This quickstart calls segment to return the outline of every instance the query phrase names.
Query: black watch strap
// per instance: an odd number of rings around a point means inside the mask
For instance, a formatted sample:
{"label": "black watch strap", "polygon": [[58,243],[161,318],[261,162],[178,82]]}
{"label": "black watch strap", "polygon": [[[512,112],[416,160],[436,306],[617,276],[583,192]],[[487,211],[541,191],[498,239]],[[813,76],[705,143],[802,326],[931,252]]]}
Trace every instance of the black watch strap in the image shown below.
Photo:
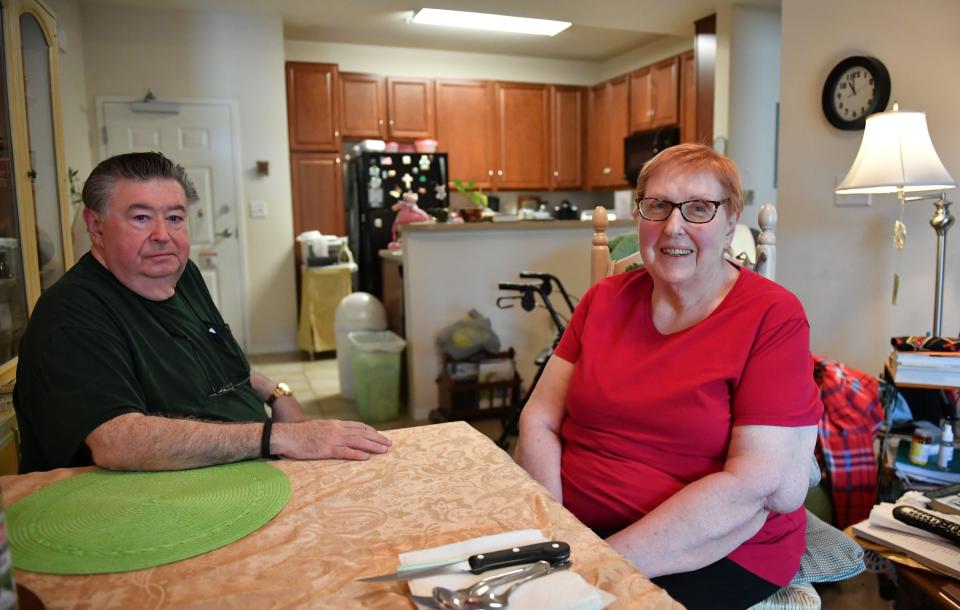
{"label": "black watch strap", "polygon": [[273,459],[277,457],[270,453],[271,435],[273,422],[272,417],[265,419],[263,427],[261,441],[261,458],[266,459]]}

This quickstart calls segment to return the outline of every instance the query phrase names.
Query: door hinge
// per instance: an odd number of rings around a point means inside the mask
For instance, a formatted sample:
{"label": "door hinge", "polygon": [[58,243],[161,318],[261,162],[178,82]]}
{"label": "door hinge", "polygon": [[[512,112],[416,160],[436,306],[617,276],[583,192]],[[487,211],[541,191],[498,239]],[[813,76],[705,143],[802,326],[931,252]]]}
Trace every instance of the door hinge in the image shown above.
{"label": "door hinge", "polygon": [[107,132],[107,128],[104,124],[104,126],[102,126],[102,132],[103,144],[107,146],[108,140]]}

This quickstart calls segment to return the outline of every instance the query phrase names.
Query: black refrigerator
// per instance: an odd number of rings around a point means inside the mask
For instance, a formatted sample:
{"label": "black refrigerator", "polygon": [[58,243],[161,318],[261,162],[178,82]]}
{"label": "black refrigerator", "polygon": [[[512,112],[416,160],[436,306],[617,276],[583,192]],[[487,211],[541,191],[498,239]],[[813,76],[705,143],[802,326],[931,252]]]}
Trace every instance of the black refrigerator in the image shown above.
{"label": "black refrigerator", "polygon": [[389,153],[365,152],[350,160],[347,183],[347,215],[350,245],[358,266],[358,290],[382,297],[379,251],[386,248],[392,238],[392,228],[396,213],[391,208],[406,191],[418,194],[418,206],[424,210],[448,206],[447,179],[447,153]]}

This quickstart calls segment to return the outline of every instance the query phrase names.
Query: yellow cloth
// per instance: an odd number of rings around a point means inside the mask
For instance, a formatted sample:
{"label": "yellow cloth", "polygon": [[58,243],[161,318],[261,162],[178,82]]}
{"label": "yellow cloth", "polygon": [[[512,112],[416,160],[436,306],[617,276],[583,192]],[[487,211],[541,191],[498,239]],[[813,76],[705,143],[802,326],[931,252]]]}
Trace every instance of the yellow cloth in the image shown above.
{"label": "yellow cloth", "polygon": [[301,350],[309,352],[333,351],[336,347],[334,323],[335,311],[341,300],[352,292],[352,273],[350,267],[346,265],[311,268],[302,267],[302,275],[300,318],[298,336],[298,345]]}
{"label": "yellow cloth", "polygon": [[[340,460],[306,461],[281,460],[271,463],[289,476],[292,492],[289,503],[271,522],[239,541],[200,556],[150,569],[126,573],[83,576],[48,575],[16,570],[15,580],[35,592],[48,609],[73,608],[123,609],[132,608],[190,608],[194,610],[229,608],[313,608],[345,610],[413,610],[407,582],[361,583],[356,578],[394,572],[400,553],[523,528],[538,528],[546,538],[565,541],[571,546],[572,569],[588,583],[617,597],[608,610],[678,610],[682,607],[576,519],[490,440],[462,421],[386,432],[394,442],[388,453],[363,462]],[[91,469],[76,467],[0,478],[5,501],[11,503],[43,487]]]}

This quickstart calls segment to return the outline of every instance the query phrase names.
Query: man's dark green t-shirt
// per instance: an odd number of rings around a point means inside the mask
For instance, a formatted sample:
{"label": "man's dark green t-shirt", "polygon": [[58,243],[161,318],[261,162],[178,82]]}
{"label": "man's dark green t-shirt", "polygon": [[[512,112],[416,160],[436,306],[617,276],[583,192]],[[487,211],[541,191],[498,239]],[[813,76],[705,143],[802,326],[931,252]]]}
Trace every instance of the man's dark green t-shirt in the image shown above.
{"label": "man's dark green t-shirt", "polygon": [[226,422],[257,422],[267,419],[263,401],[250,384],[250,365],[215,307],[198,268],[190,261],[175,288],[175,296],[163,301],[150,301],[129,290],[89,253],[40,296],[21,344],[14,398],[21,439],[21,472],[91,464],[90,452],[84,442],[87,435],[104,422],[130,412]]}

